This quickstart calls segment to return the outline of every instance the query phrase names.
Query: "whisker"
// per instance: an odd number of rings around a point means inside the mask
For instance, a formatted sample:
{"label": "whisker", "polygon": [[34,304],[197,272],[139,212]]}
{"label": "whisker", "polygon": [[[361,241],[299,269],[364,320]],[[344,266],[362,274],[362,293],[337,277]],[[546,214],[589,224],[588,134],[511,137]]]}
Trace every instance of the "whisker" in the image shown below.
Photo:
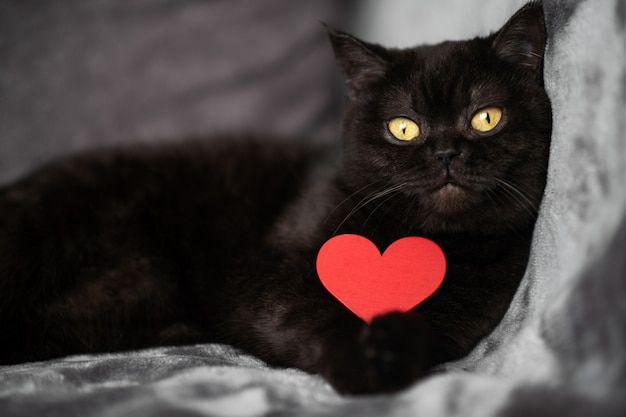
{"label": "whisker", "polygon": [[529,207],[531,207],[535,208],[535,205],[525,192],[524,192],[518,187],[505,180],[495,177],[496,181],[519,196],[521,198],[527,203]]}
{"label": "whisker", "polygon": [[[490,203],[491,203],[494,208],[494,210],[497,210],[498,205],[497,207],[498,194],[492,190],[487,190],[487,195],[489,198]],[[507,222],[506,225],[509,230],[515,234],[519,236],[521,236],[518,230],[512,225]],[[507,190],[507,196],[510,196],[509,192]]]}
{"label": "whisker", "polygon": [[523,207],[532,220],[536,217],[536,206],[528,196],[520,189],[514,185],[498,177],[494,177],[497,182],[501,185],[500,189],[505,192],[508,196],[518,203],[522,207]]}
{"label": "whisker", "polygon": [[384,197],[401,189],[407,185],[407,183],[401,183],[403,184],[398,184],[385,189],[384,188],[369,195],[363,198],[346,216],[340,223],[332,234],[335,235],[344,224],[349,219],[355,214],[364,207],[374,201],[380,198]]}
{"label": "whisker", "polygon": [[[380,183],[381,182],[377,182],[375,183],[369,183],[355,191],[338,204],[332,209],[325,219],[323,224],[326,224],[329,219],[334,212],[347,202],[351,200],[353,197],[362,192],[366,189]],[[385,187],[381,187],[381,191],[383,188]]]}
{"label": "whisker", "polygon": [[368,216],[362,225],[366,225],[370,219],[375,213],[375,212],[388,202],[390,200],[396,196],[398,195],[398,194],[401,190],[401,188],[394,192],[374,208]]}
{"label": "whisker", "polygon": [[359,201],[348,215],[348,217],[353,214],[364,206],[368,204],[372,201],[385,195],[386,195],[389,190],[385,185],[377,190],[371,193],[364,197]]}
{"label": "whisker", "polygon": [[[378,222],[374,227],[373,231],[376,232],[385,219],[381,216],[378,221]],[[396,235],[400,235],[403,234],[403,229],[402,224],[398,224],[397,223],[396,228],[397,226]],[[392,202],[386,210],[391,211],[396,204],[400,201],[400,199],[396,199],[396,201]],[[385,200],[385,202],[398,195],[398,193],[394,193],[394,194]],[[377,210],[384,203],[382,203],[374,210]],[[368,221],[371,216],[372,215],[370,215],[364,224]]]}

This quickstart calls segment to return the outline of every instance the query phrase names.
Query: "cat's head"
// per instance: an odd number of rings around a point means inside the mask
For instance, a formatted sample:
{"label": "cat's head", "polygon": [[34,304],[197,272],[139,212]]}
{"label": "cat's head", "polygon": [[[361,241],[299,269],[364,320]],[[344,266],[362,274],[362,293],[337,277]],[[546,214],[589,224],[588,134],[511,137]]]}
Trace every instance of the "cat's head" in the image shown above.
{"label": "cat's head", "polygon": [[354,189],[381,196],[374,204],[395,204],[394,212],[405,222],[425,232],[472,232],[499,233],[506,230],[525,228],[532,224],[544,190],[551,131],[551,106],[543,86],[543,60],[546,38],[543,10],[539,4],[531,3],[516,13],[502,29],[488,37],[399,50],[363,42],[347,34],[329,29],[330,37],[339,63],[346,77],[349,100],[342,131],[344,149],[345,181]]}

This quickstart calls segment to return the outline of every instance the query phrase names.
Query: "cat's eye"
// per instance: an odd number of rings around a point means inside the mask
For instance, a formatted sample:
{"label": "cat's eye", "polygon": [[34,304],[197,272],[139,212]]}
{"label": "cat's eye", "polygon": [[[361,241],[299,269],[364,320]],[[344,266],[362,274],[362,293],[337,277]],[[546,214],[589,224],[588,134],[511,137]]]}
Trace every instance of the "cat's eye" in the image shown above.
{"label": "cat's eye", "polygon": [[403,117],[392,118],[388,123],[388,128],[391,134],[397,139],[403,141],[410,141],[416,138],[420,135],[420,129],[418,125],[410,119]]}
{"label": "cat's eye", "polygon": [[490,131],[496,127],[500,122],[503,114],[502,109],[495,107],[488,107],[480,110],[474,114],[471,120],[471,127],[475,130],[481,132],[486,132]]}

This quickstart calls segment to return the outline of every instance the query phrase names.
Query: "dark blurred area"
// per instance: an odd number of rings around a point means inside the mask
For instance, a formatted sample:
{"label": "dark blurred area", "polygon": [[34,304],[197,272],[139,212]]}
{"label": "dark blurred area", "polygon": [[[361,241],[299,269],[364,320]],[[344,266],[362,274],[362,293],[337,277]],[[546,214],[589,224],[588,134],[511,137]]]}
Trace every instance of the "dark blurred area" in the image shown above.
{"label": "dark blurred area", "polygon": [[10,0],[0,2],[0,184],[6,183],[58,156],[93,148],[128,143],[168,141],[218,132],[255,132],[332,141],[336,137],[343,99],[342,81],[320,20],[339,27],[349,27],[352,1],[326,0],[224,0],[220,1],[176,0],[81,1],[65,0],[45,1]]}

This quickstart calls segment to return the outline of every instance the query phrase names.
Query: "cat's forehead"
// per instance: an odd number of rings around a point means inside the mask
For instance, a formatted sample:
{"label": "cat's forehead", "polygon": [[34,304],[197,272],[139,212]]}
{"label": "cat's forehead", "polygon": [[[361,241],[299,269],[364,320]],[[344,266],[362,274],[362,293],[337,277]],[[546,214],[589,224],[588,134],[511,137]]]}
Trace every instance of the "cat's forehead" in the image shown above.
{"label": "cat's forehead", "polygon": [[477,40],[469,40],[455,41],[445,41],[433,44],[424,44],[404,49],[419,56],[423,59],[431,59],[453,55],[477,48],[480,49],[482,44]]}
{"label": "cat's forehead", "polygon": [[423,45],[412,48],[406,49],[399,60],[402,64],[407,66],[416,74],[421,74],[425,76],[442,76],[447,71],[471,70],[473,68],[484,68],[493,58],[489,44],[480,39],[465,41],[448,41],[432,45]]}
{"label": "cat's forehead", "polygon": [[468,41],[450,41],[434,45],[421,46],[399,51],[395,66],[396,76],[391,79],[393,95],[402,96],[422,105],[465,106],[472,102],[499,101],[505,100],[508,95],[507,76],[498,65],[496,56],[489,49],[489,44],[479,39]]}

